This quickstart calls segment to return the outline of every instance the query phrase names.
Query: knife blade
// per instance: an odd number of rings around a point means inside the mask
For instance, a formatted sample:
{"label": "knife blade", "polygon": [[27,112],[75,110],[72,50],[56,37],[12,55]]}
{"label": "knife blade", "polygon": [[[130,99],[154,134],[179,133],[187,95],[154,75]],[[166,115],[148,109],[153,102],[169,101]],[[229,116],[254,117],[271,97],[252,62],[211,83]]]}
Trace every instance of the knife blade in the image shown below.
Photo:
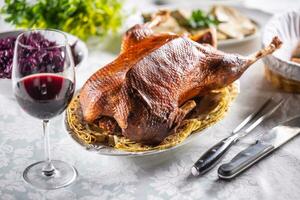
{"label": "knife blade", "polygon": [[267,155],[271,153],[275,150],[296,136],[300,133],[300,115],[294,118],[284,122],[281,124],[273,128],[268,132],[263,135],[260,139],[256,140],[256,142],[248,147],[244,150],[239,153],[229,162],[220,166],[218,170],[218,176],[223,179],[230,179],[236,176],[247,169]]}

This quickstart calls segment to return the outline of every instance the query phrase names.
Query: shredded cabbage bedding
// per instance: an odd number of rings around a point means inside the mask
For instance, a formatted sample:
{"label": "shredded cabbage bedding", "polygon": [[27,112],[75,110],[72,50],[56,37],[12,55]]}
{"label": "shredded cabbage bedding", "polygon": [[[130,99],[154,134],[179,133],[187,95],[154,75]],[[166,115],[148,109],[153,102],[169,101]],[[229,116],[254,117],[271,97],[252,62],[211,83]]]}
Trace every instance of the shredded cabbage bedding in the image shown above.
{"label": "shredded cabbage bedding", "polygon": [[[66,111],[66,125],[69,132],[74,139],[81,144],[88,147],[91,143],[92,144],[108,147],[128,152],[141,152],[166,149],[177,145],[183,142],[188,137],[195,132],[198,132],[214,124],[223,118],[230,106],[231,102],[235,99],[238,94],[238,85],[235,83],[217,91],[212,91],[202,98],[197,104],[190,116],[185,119],[175,133],[172,134],[165,138],[161,144],[153,146],[149,145],[146,145],[132,141],[120,135],[112,135],[99,128],[97,124],[90,124],[84,121],[79,101],[79,95],[73,98]],[[203,106],[205,106],[205,110],[202,110]]]}

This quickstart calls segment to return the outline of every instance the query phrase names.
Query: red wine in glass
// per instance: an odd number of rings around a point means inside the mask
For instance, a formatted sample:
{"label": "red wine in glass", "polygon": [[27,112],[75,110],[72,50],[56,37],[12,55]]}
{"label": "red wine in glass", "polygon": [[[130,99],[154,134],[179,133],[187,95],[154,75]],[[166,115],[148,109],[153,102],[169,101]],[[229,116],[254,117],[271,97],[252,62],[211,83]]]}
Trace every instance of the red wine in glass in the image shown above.
{"label": "red wine in glass", "polygon": [[21,79],[16,83],[15,90],[16,98],[19,104],[27,113],[36,118],[43,119],[50,119],[62,113],[65,109],[69,103],[73,95],[74,91],[74,85],[72,81],[68,79],[58,75],[54,74],[49,74],[45,73],[43,74],[38,74],[27,76]]}
{"label": "red wine in glass", "polygon": [[24,32],[18,36],[15,45],[13,63],[12,80],[14,93],[18,103],[25,112],[34,117],[42,121],[44,144],[45,160],[34,163],[28,166],[23,173],[23,177],[26,182],[37,188],[42,189],[49,190],[61,188],[69,185],[74,182],[77,176],[77,170],[71,165],[63,161],[51,159],[49,133],[49,120],[62,113],[66,108],[74,94],[75,82],[75,78],[74,63],[67,36],[62,32],[55,30],[47,30],[39,29],[37,30],[31,30]]}

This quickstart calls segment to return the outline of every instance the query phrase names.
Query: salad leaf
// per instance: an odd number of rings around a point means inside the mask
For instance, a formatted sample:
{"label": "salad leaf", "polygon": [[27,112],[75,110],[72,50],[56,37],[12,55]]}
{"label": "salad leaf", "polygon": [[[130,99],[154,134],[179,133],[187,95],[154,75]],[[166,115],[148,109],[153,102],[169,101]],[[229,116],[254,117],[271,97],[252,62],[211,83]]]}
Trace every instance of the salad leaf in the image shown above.
{"label": "salad leaf", "polygon": [[188,19],[189,26],[193,29],[203,28],[207,28],[211,26],[216,26],[220,24],[222,22],[220,21],[212,15],[201,10],[194,10],[189,20]]}
{"label": "salad leaf", "polygon": [[1,13],[5,15],[5,20],[19,27],[28,28],[49,28],[58,29],[75,35],[84,40],[86,40],[92,36],[96,36],[103,37],[110,33],[116,33],[121,26],[124,18],[122,14],[122,4],[121,0],[37,0],[33,3],[29,0],[5,0],[5,6],[1,9]]}

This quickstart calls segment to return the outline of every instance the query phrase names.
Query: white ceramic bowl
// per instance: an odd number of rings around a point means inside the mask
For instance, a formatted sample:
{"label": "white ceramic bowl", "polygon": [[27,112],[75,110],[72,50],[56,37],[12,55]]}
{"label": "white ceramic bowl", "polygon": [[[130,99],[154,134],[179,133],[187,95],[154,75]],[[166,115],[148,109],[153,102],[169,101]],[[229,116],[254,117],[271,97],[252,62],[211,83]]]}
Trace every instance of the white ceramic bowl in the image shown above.
{"label": "white ceramic bowl", "polygon": [[[76,42],[74,49],[75,54],[79,57],[79,62],[76,66],[76,68],[81,67],[84,65],[88,57],[88,49],[85,43],[76,37],[76,36],[66,33],[68,41],[70,45],[74,44]],[[4,79],[0,78],[0,95],[3,95],[8,97],[13,98],[12,90],[11,79]],[[16,31],[1,32],[0,35],[0,40],[1,38],[12,37],[17,37],[20,33],[24,32],[21,30],[14,30]]]}
{"label": "white ceramic bowl", "polygon": [[271,55],[268,56],[263,59],[264,63],[273,71],[278,74],[284,76],[285,78],[297,81],[300,81],[300,64],[295,63],[290,61],[292,53],[299,43],[300,41],[300,9],[298,10],[294,10],[290,11],[280,14],[274,16],[270,20],[266,25],[263,31],[262,40],[262,45],[265,46],[269,44],[273,37],[277,35],[281,39],[283,43],[282,47],[276,51]]}

